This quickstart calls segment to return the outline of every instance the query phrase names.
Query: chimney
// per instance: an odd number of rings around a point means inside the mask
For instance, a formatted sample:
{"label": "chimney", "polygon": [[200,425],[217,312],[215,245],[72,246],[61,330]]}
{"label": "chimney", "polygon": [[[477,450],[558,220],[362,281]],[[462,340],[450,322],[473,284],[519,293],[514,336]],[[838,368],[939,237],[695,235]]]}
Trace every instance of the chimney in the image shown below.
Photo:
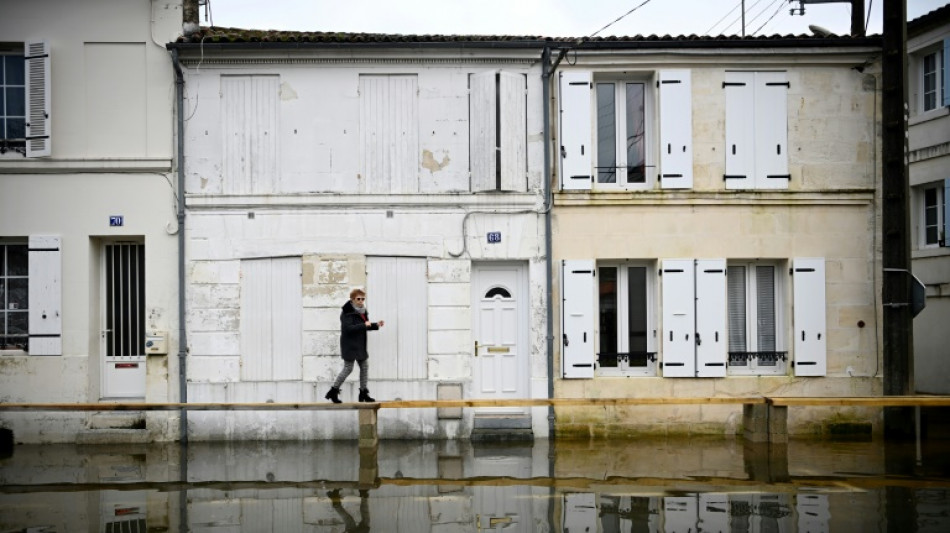
{"label": "chimney", "polygon": [[183,0],[183,25],[182,29],[184,37],[189,37],[199,30],[199,0]]}

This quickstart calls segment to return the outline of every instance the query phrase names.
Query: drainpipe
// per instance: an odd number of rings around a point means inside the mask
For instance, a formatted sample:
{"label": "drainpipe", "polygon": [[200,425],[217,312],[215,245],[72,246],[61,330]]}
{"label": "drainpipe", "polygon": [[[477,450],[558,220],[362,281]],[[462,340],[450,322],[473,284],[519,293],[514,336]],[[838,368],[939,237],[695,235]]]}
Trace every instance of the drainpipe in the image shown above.
{"label": "drainpipe", "polygon": [[[186,361],[187,349],[185,322],[185,213],[184,168],[184,142],[183,138],[184,128],[183,108],[184,100],[183,95],[184,79],[177,49],[172,49],[172,58],[175,75],[177,119],[177,165],[178,173],[177,186],[178,256],[178,290],[179,346],[178,350],[179,372],[179,403],[187,403]],[[183,444],[187,444],[188,436],[187,410],[183,408],[180,412],[180,439]]]}
{"label": "drainpipe", "polygon": [[[543,179],[544,187],[545,247],[546,287],[545,293],[547,322],[546,327],[547,362],[548,384],[548,398],[554,398],[554,377],[553,373],[554,363],[553,307],[552,292],[553,266],[552,262],[551,211],[553,204],[551,181],[551,152],[550,117],[550,80],[567,51],[566,48],[559,49],[559,55],[551,65],[551,49],[546,46],[542,52],[542,81],[544,160]],[[553,438],[555,434],[555,423],[554,408],[551,404],[548,409],[549,438]]]}

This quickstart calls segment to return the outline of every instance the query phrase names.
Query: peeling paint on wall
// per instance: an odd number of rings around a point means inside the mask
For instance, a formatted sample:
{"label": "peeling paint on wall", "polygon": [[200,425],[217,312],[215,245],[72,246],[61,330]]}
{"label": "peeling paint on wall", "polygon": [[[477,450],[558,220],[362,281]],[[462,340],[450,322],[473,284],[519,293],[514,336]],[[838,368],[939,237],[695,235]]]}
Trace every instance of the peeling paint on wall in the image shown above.
{"label": "peeling paint on wall", "polygon": [[450,161],[448,154],[444,154],[441,162],[436,161],[433,153],[428,150],[423,150],[423,154],[422,166],[431,172],[436,172],[440,171],[448,165]]}
{"label": "peeling paint on wall", "polygon": [[280,99],[283,101],[294,100],[298,98],[296,91],[290,86],[288,82],[285,81],[280,84]]}

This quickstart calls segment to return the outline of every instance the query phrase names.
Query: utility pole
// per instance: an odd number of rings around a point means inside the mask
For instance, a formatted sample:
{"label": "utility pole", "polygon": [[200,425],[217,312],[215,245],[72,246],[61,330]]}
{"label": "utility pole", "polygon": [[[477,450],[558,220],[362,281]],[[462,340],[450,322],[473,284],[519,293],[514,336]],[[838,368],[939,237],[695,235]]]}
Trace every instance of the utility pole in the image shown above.
{"label": "utility pole", "polygon": [[[906,0],[884,0],[883,8],[882,111],[882,197],[882,255],[884,271],[883,282],[883,349],[884,395],[907,395],[912,390],[913,346],[910,262],[909,184],[908,178],[906,135],[907,127]],[[914,435],[913,412],[911,408],[885,407],[884,430],[888,438],[908,438]]]}

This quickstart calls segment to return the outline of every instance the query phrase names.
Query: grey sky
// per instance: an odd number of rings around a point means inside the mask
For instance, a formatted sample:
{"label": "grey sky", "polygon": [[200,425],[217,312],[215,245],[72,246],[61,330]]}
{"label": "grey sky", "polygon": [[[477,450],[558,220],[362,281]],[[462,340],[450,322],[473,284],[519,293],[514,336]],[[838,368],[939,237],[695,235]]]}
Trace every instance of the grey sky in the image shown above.
{"label": "grey sky", "polygon": [[[416,34],[488,34],[566,36],[589,36],[644,2],[639,0],[345,0],[210,0],[210,14],[202,7],[201,24],[251,29],[264,29]],[[742,0],[648,0],[643,6],[597,35],[636,35],[741,34],[740,7]],[[808,25],[815,24],[844,35],[850,31],[850,3],[807,4],[805,16],[789,15],[790,8],[799,6],[786,0],[744,0],[746,11],[746,34],[809,34]],[[945,5],[948,0],[907,0],[908,17],[912,19]],[[868,33],[881,33],[881,12],[884,0],[865,0],[865,7],[871,9]]]}

